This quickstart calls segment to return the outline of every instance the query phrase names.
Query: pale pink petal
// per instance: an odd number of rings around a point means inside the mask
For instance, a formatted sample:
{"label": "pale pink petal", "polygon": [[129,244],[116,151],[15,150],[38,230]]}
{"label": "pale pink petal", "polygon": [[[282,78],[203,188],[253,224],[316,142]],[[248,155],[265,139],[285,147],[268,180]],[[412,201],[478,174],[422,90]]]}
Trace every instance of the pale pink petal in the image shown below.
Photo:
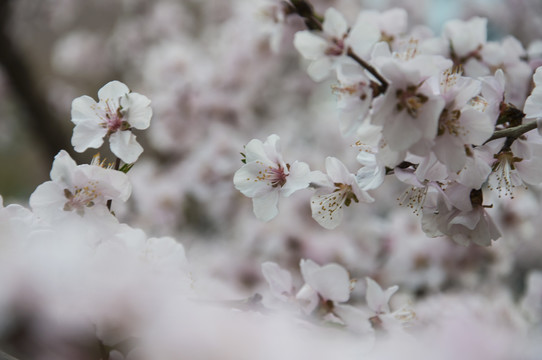
{"label": "pale pink petal", "polygon": [[253,197],[253,210],[257,219],[264,221],[269,221],[275,217],[278,213],[277,205],[279,196],[278,191],[271,191],[261,196]]}
{"label": "pale pink petal", "polygon": [[321,295],[326,300],[330,300],[338,302],[344,302],[348,301],[350,294],[350,280],[349,275],[345,268],[337,264],[332,263],[321,267],[312,273],[307,280],[307,283]]}
{"label": "pale pink petal", "polygon": [[115,80],[108,83],[101,88],[98,92],[98,96],[100,101],[104,101],[109,99],[116,100],[130,92],[129,88],[124,84],[120,82]]}
{"label": "pale pink petal", "polygon": [[319,82],[325,79],[330,73],[332,66],[332,60],[328,57],[322,57],[310,63],[307,69],[308,74],[314,81]]}
{"label": "pale pink petal", "polygon": [[65,150],[61,150],[55,157],[50,174],[51,180],[60,183],[70,186],[72,185],[72,175],[77,166],[76,162],[75,162]]}
{"label": "pale pink petal", "polygon": [[343,205],[344,201],[339,201],[337,193],[317,195],[311,197],[311,210],[313,219],[317,221],[320,225],[326,229],[331,230],[337,227],[341,223],[343,214]]}
{"label": "pale pink petal", "polygon": [[324,16],[323,29],[324,33],[333,37],[337,39],[342,39],[348,29],[348,25],[345,18],[340,12],[333,8],[328,8]]}
{"label": "pale pink petal", "polygon": [[130,93],[120,98],[120,104],[126,111],[124,115],[128,121],[131,127],[141,130],[148,129],[152,115],[152,109],[150,106],[151,101],[143,95],[136,93]]}
{"label": "pale pink petal", "polygon": [[96,111],[97,103],[90,97],[85,95],[77,98],[72,101],[71,114],[71,121],[76,125],[82,122],[89,121],[99,123],[103,120],[99,118],[99,117]]}
{"label": "pale pink petal", "polygon": [[303,311],[307,314],[309,314],[317,308],[319,300],[317,292],[309,285],[305,284],[298,292],[296,295],[296,298],[299,302],[301,306]]}
{"label": "pale pink petal", "polygon": [[353,179],[352,175],[348,170],[344,164],[338,159],[334,157],[327,157],[325,162],[326,170],[327,174],[328,174],[332,181],[338,183],[351,184]]}
{"label": "pale pink petal", "polygon": [[462,125],[466,130],[463,139],[466,144],[481,145],[493,134],[494,126],[490,118],[486,113],[482,113],[471,107],[462,109],[461,114],[460,121]]}
{"label": "pale pink petal", "polygon": [[366,300],[369,307],[372,310],[377,314],[390,312],[389,304],[388,303],[392,295],[398,290],[398,286],[393,286],[389,288],[385,291],[383,291],[379,284],[370,278],[366,276],[367,285],[366,296]]}
{"label": "pale pink petal", "polygon": [[381,37],[381,33],[379,29],[372,24],[365,22],[361,21],[358,19],[351,30],[346,41],[348,46],[350,46],[355,54],[363,58],[368,56],[371,50],[375,44],[379,41]]}
{"label": "pale pink petal", "polygon": [[317,263],[310,259],[302,259],[301,258],[299,267],[304,281],[308,282],[314,272],[319,271],[317,270],[321,268],[321,266],[317,264]]}
{"label": "pale pink petal", "polygon": [[271,293],[276,297],[281,300],[286,301],[292,295],[293,289],[293,284],[291,275],[288,271],[283,269],[275,263],[271,262],[264,262],[262,265],[262,272],[264,276],[270,287]]}
{"label": "pale pink petal", "polygon": [[309,31],[300,31],[295,34],[294,41],[294,45],[298,51],[302,54],[303,57],[309,60],[316,60],[324,56],[326,50],[328,46],[328,42],[321,37]]}
{"label": "pale pink petal", "polygon": [[272,187],[268,183],[268,182],[261,178],[262,174],[266,169],[266,167],[260,163],[256,162],[249,162],[241,167],[234,175],[234,180],[233,180],[235,188],[246,196],[251,197],[261,196],[269,191],[273,191]]}
{"label": "pale pink petal", "polygon": [[30,206],[39,216],[43,216],[52,211],[62,211],[65,203],[66,203],[66,198],[60,185],[53,181],[47,181],[38,186],[31,195],[29,201]]}
{"label": "pale pink petal", "polygon": [[117,131],[110,136],[110,147],[112,152],[124,162],[129,164],[135,162],[139,157],[143,151],[143,149],[140,144],[136,140],[135,135],[130,131]]}
{"label": "pale pink petal", "polygon": [[308,187],[310,182],[310,168],[306,163],[302,162],[295,161],[290,167],[289,174],[285,183],[281,190],[281,194],[286,197],[290,196],[294,192]]}
{"label": "pale pink petal", "polygon": [[106,135],[108,130],[100,125],[96,122],[81,122],[74,127],[72,138],[71,142],[74,147],[75,151],[79,152],[83,152],[89,148],[99,148],[103,143],[103,139]]}

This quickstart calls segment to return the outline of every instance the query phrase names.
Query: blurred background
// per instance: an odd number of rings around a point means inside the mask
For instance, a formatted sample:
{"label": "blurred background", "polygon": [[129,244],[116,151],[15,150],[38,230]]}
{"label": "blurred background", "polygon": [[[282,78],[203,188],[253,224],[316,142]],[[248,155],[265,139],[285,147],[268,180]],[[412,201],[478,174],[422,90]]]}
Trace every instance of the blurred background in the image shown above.
{"label": "blurred background", "polygon": [[[355,142],[340,135],[330,83],[315,84],[305,73],[305,66],[292,44],[293,34],[304,27],[300,20],[291,15],[281,27],[274,12],[280,1],[230,0],[43,0],[0,1],[0,192],[6,204],[15,202],[25,204],[36,186],[48,179],[53,157],[64,148],[80,163],[88,163],[95,151],[75,154],[70,144],[73,125],[70,121],[71,101],[84,94],[96,98],[98,89],[111,80],[118,80],[151,99],[154,113],[150,129],[136,134],[146,150],[129,174],[134,185],[131,201],[115,210],[121,219],[143,229],[152,236],[173,235],[190,248],[194,259],[206,258],[207,270],[234,283],[248,296],[261,281],[260,262],[275,259],[283,266],[296,269],[300,258],[310,258],[320,263],[335,261],[345,265],[356,276],[370,275],[384,284],[399,284],[419,295],[448,288],[472,288],[491,287],[492,281],[504,281],[520,293],[526,271],[541,266],[537,239],[538,195],[518,194],[522,202],[503,202],[495,210],[496,222],[510,226],[515,234],[492,248],[461,248],[448,239],[429,239],[420,231],[419,218],[397,206],[397,199],[405,188],[392,178],[375,193],[375,204],[352,206],[340,228],[333,232],[325,231],[312,220],[309,205],[310,191],[281,200],[279,217],[267,224],[254,219],[251,201],[233,188],[233,173],[242,165],[240,152],[248,141],[275,133],[281,137],[285,161],[305,160],[314,170],[323,170],[325,156],[337,156],[353,170],[357,168]],[[410,26],[427,25],[438,35],[445,21],[452,18],[489,17],[488,35],[492,41],[512,34],[527,48],[532,41],[542,38],[542,2],[535,0],[380,0],[313,0],[316,10],[322,14],[330,5],[342,11],[352,23],[360,9],[388,9],[397,5],[408,10]],[[231,260],[229,254],[240,260],[237,267],[221,266]],[[104,157],[111,158],[105,149],[98,149]],[[209,245],[219,250],[209,252]]]}

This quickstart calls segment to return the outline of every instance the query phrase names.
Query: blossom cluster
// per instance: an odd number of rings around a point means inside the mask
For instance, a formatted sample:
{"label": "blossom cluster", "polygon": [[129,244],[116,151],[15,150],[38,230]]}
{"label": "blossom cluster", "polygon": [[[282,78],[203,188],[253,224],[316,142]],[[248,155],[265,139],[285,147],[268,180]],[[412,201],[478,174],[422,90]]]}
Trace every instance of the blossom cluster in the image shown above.
{"label": "blossom cluster", "polygon": [[[409,187],[399,199],[400,204],[410,207],[421,217],[422,227],[428,236],[447,236],[464,245],[474,243],[487,246],[502,235],[486,209],[493,206],[492,199],[504,197],[513,198],[516,191],[528,185],[538,185],[542,180],[541,138],[531,132],[542,119],[540,96],[542,68],[531,68],[530,62],[536,63],[516,38],[508,37],[500,42],[487,41],[487,19],[476,17],[466,21],[452,20],[444,24],[442,36],[434,36],[429,29],[418,27],[408,31],[407,11],[397,8],[382,12],[362,10],[351,25],[337,9],[329,8],[321,18],[306,1],[293,1],[283,5],[285,14],[296,14],[304,18],[309,29],[296,32],[294,39],[295,48],[309,62],[307,72],[314,81],[321,81],[333,77],[332,91],[337,96],[337,113],[341,133],[355,143],[359,150],[358,157],[359,169],[352,173],[338,158],[328,157],[325,162],[326,173],[304,171],[305,178],[301,182],[298,174],[291,177],[284,165],[274,160],[281,158],[278,147],[273,149],[273,157],[264,152],[245,158],[246,164],[235,174],[234,183],[243,194],[253,198],[255,215],[260,219],[268,220],[276,214],[276,194],[290,195],[295,190],[312,187],[317,192],[311,199],[312,217],[325,228],[334,229],[341,222],[343,208],[354,202],[373,202],[373,197],[367,192],[382,186],[386,174],[392,174]],[[280,181],[259,181],[260,169],[254,164],[263,164],[280,177]],[[274,211],[263,217],[261,206],[263,197],[274,199],[267,205]],[[277,135],[271,135],[263,146],[270,147],[277,143]],[[254,139],[246,148],[248,152],[253,143],[260,141]],[[531,80],[535,87],[529,95]]]}
{"label": "blossom cluster", "polygon": [[[540,61],[535,42],[524,51],[518,40],[489,41],[484,35],[485,19],[446,22],[440,38],[424,27],[407,27],[405,10],[370,11],[349,0],[313,0],[316,9],[334,6],[321,17],[306,1],[251,0],[187,1],[98,0],[84,4],[68,0],[51,0],[36,7],[32,0],[13,2],[17,11],[11,35],[22,42],[38,35],[33,29],[52,27],[59,36],[50,50],[54,76],[44,76],[51,104],[65,111],[70,101],[75,153],[105,146],[118,160],[96,157],[86,165],[68,147],[56,155],[47,181],[37,186],[26,206],[13,204],[7,192],[0,207],[0,357],[23,359],[331,359],[539,359],[542,314],[541,229],[536,120],[540,115]],[[419,22],[428,2],[387,0],[408,7],[409,21]],[[80,90],[81,84],[104,85],[96,99],[79,95],[95,89]],[[98,30],[90,21],[80,22],[75,14],[107,23]],[[520,15],[524,0],[518,0],[508,16]],[[461,246],[472,242],[484,245],[498,237],[490,246]],[[32,14],[32,27],[25,21],[16,21]],[[7,86],[1,73],[0,92]]]}

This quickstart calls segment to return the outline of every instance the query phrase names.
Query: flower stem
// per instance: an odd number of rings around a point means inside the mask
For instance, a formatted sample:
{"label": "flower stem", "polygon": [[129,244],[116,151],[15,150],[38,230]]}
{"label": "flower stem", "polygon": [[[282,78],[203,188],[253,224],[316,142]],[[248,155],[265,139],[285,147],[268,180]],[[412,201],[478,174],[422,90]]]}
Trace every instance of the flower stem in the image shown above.
{"label": "flower stem", "polygon": [[[120,158],[117,157],[115,161],[115,163],[113,169],[115,170],[119,170],[120,168],[121,161]],[[109,211],[111,211],[112,203],[112,199],[109,199],[107,202],[107,207]]]}

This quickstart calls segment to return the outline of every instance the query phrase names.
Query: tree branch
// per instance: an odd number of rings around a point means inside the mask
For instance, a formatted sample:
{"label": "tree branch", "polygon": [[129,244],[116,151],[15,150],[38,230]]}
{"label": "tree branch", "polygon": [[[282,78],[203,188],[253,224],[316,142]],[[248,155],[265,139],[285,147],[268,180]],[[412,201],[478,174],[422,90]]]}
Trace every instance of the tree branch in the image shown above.
{"label": "tree branch", "polygon": [[486,143],[493,140],[505,137],[511,140],[511,143],[525,133],[534,129],[537,128],[537,121],[532,121],[532,122],[509,128],[495,131],[493,135],[484,143]]}

